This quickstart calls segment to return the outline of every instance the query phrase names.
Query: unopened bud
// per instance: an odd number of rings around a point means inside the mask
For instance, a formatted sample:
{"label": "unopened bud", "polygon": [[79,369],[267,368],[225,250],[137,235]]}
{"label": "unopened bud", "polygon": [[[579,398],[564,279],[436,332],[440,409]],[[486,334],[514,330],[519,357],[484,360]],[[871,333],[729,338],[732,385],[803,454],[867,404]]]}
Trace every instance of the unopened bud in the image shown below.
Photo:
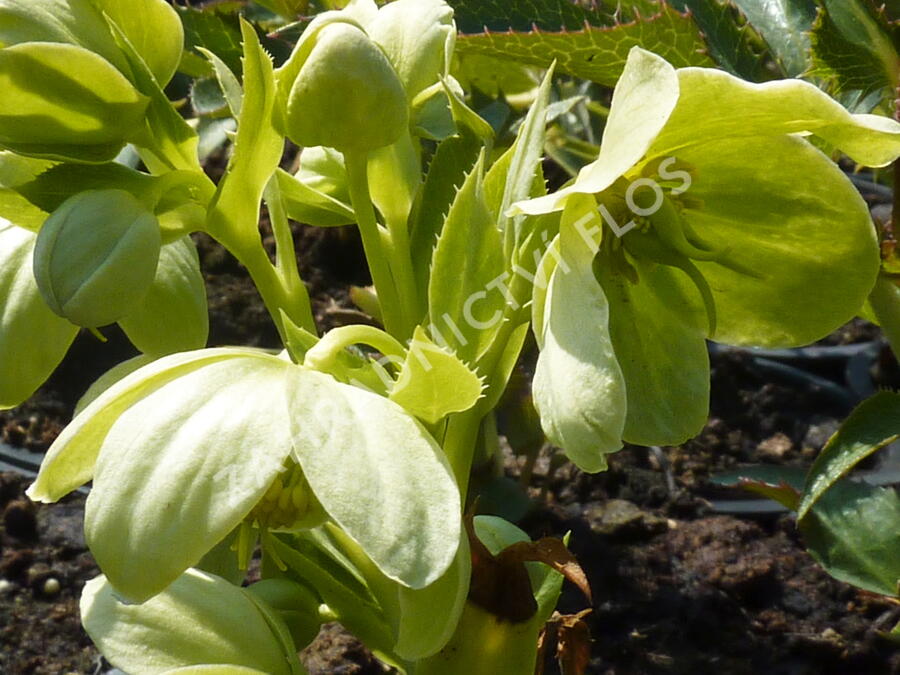
{"label": "unopened bud", "polygon": [[292,84],[287,100],[285,123],[288,138],[302,146],[325,146],[344,151],[365,152],[389,145],[398,139],[409,122],[406,96],[402,83],[382,50],[360,29],[345,23],[334,23],[323,27],[315,38],[316,42]]}
{"label": "unopened bud", "polygon": [[161,242],[157,219],[131,194],[122,190],[98,190],[82,192],[66,200],[47,220],[39,232],[34,253],[34,275],[43,298],[54,312],[76,324],[87,327],[103,326],[116,321],[133,309],[153,282],[159,257]]}

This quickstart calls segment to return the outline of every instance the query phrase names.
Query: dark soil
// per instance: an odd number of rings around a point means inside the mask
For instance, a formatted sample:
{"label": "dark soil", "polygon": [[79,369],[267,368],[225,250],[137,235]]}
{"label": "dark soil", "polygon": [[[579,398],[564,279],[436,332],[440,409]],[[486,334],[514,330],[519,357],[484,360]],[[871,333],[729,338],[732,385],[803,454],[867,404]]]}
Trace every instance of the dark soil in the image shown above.
{"label": "dark soil", "polygon": [[[848,397],[763,369],[746,352],[715,350],[713,354],[711,418],[703,433],[687,444],[655,454],[644,448],[627,448],[612,458],[609,472],[587,476],[544,453],[537,460],[528,495],[533,502],[519,523],[534,536],[572,534],[571,546],[586,571],[594,593],[594,612],[587,618],[593,639],[590,673],[623,675],[634,673],[764,673],[796,675],[826,673],[900,673],[900,652],[879,635],[900,620],[900,606],[832,580],[806,555],[789,515],[735,517],[715,512],[710,500],[724,495],[709,488],[709,476],[743,463],[808,464],[848,411],[853,399],[842,369],[830,363],[803,366],[849,391]],[[96,673],[105,667],[79,624],[77,605],[83,583],[98,572],[81,536],[82,495],[74,495],[53,506],[34,506],[22,498],[28,480],[13,474],[0,474],[0,674]],[[103,346],[89,334],[80,335],[66,363],[26,405],[0,414],[3,441],[42,453],[69,419],[78,397],[96,376],[134,351],[117,330],[106,330],[109,342]],[[349,304],[347,286],[367,283],[359,240],[351,229],[314,230],[298,226],[295,239],[320,325],[327,327],[366,319]],[[212,309],[210,345],[237,344],[277,347],[277,335],[242,267],[205,237],[197,237]],[[312,674],[386,672],[359,644],[336,626],[327,626],[303,658]],[[876,385],[897,385],[896,365],[882,352],[866,366]],[[831,337],[831,344],[848,344],[877,338],[877,330],[858,321]],[[574,588],[566,588],[559,610],[572,614],[586,605]],[[525,462],[506,450],[506,475],[515,480]]]}

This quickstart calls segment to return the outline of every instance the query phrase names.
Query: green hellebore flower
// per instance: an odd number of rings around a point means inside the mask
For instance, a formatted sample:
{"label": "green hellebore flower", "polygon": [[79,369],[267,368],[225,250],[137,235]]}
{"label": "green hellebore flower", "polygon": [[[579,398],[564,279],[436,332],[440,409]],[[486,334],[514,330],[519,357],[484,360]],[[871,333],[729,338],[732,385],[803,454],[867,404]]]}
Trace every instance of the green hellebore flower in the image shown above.
{"label": "green hellebore flower", "polygon": [[0,49],[0,89],[4,94],[0,101],[0,146],[24,155],[89,162],[102,162],[114,158],[130,136],[142,126],[149,99],[138,91],[118,70],[102,57],[79,46],[50,42],[26,42]]}
{"label": "green hellebore flower", "polygon": [[615,91],[599,157],[559,192],[514,205],[514,212],[534,214],[563,210],[558,259],[546,292],[536,285],[534,328],[542,349],[535,378],[535,400],[546,432],[586,471],[605,469],[605,454],[619,449],[622,440],[643,445],[675,445],[698,433],[705,422],[708,408],[709,367],[705,338],[736,345],[797,346],[817,340],[856,314],[874,284],[879,265],[874,232],[865,202],[833,162],[802,137],[811,134],[860,163],[880,167],[900,156],[900,124],[882,117],[851,114],[811,84],[795,80],[752,85],[718,70],[699,68],[676,69],[659,57],[634,47]]}
{"label": "green hellebore flower", "polygon": [[82,192],[66,200],[47,220],[38,234],[34,252],[34,276],[43,297],[52,311],[79,326],[96,327],[112,323],[128,314],[141,300],[153,283],[160,254],[161,238],[157,219],[135,197],[123,190],[96,190]]}
{"label": "green hellebore flower", "polygon": [[312,48],[290,86],[284,122],[288,138],[303,146],[325,146],[344,151],[366,152],[392,144],[408,126],[408,107],[402,83],[382,50],[359,28],[343,22],[327,24],[316,31]]}
{"label": "green hellebore flower", "polygon": [[93,477],[93,489],[86,505],[85,536],[100,566],[118,592],[132,601],[144,601],[164,589],[251,516],[264,529],[288,523],[264,521],[265,497],[287,466],[304,477],[317,504],[358,544],[386,576],[409,588],[422,588],[439,579],[454,559],[460,536],[459,491],[443,453],[425,429],[394,402],[259,350],[223,347],[176,354],[158,360],[127,375],[86,406],[53,444],[28,495],[38,501],[54,501]]}
{"label": "green hellebore flower", "polygon": [[248,589],[233,585],[220,577],[192,569],[185,572],[162,593],[142,604],[127,604],[117,597],[114,588],[105,577],[100,576],[88,582],[83,590],[80,605],[83,626],[106,658],[115,666],[134,675],[174,672],[239,674],[260,672],[272,675],[294,675],[305,672],[297,660],[297,648],[290,637],[288,629],[275,611]]}

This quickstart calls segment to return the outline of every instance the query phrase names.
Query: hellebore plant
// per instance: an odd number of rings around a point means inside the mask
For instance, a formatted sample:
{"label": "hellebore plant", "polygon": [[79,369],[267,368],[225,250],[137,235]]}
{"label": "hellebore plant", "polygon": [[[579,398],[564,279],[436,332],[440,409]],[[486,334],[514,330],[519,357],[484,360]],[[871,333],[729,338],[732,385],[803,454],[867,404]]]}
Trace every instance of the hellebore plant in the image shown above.
{"label": "hellebore plant", "polygon": [[[385,661],[406,673],[530,673],[536,667],[538,635],[555,607],[564,575],[579,580],[562,545],[532,544],[518,528],[496,517],[465,518],[471,470],[497,451],[494,413],[530,330],[541,348],[533,390],[544,430],[582,469],[598,472],[621,443],[676,444],[699,432],[707,414],[709,370],[705,338],[737,344],[794,345],[816,340],[859,312],[876,280],[879,253],[865,204],[823,149],[840,149],[860,164],[883,165],[900,156],[900,125],[882,118],[850,114],[811,85],[793,81],[754,86],[713,69],[679,69],[635,47],[616,90],[599,157],[570,185],[547,195],[540,166],[552,71],[547,74],[511,148],[496,152],[492,128],[467,106],[463,90],[450,73],[455,34],[452,11],[442,0],[398,0],[379,9],[371,0],[319,15],[307,26],[288,60],[277,69],[245,22],[241,80],[214,52],[205,53],[238,126],[227,170],[215,186],[197,160],[197,135],[162,93],[181,57],[182,31],[177,15],[163,0],[0,0],[0,148],[0,361],[0,406],[11,407],[26,399],[56,368],[78,331],[118,322],[142,354],[103,375],[82,398],[74,419],[53,444],[28,495],[48,503],[93,480],[85,517],[86,539],[103,573],[84,589],[81,606],[84,626],[110,661],[131,673],[303,673],[297,655],[325,621],[339,620]],[[384,326],[350,325],[319,334],[297,263],[288,218],[321,227],[357,224],[375,288],[355,297]],[[283,340],[281,353],[241,347],[207,348],[206,301],[191,232],[211,234],[247,268]],[[275,263],[262,246],[258,224],[263,200],[274,232]],[[296,175],[279,168],[286,137],[302,147]],[[263,581],[240,587],[259,541]],[[128,143],[148,170],[139,172],[113,160]]]}

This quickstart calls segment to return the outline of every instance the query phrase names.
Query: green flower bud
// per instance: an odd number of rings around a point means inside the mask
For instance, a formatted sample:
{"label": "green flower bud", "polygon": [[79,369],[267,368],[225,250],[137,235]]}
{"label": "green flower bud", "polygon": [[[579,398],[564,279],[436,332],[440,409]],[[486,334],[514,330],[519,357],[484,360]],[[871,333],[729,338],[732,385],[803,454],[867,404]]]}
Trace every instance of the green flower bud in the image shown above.
{"label": "green flower bud", "polygon": [[34,253],[34,275],[41,294],[52,311],[78,325],[89,327],[103,326],[116,321],[134,309],[153,282],[160,252],[161,241],[158,223],[154,215],[143,207],[131,194],[122,190],[98,190],[83,192],[70,198],[51,214],[39,232]]}
{"label": "green flower bud", "polygon": [[112,159],[135,130],[142,127],[144,115],[149,100],[134,88],[124,76],[103,58],[83,48],[67,44],[30,42],[0,49],[0,141],[0,145],[20,154],[97,162]]}
{"label": "green flower bud", "polygon": [[360,29],[345,23],[333,23],[322,28],[315,38],[315,44],[292,84],[288,95],[285,123],[287,136],[301,146],[327,146],[343,151],[365,152],[394,143],[407,126],[408,114],[406,95],[400,80],[382,50]]}

